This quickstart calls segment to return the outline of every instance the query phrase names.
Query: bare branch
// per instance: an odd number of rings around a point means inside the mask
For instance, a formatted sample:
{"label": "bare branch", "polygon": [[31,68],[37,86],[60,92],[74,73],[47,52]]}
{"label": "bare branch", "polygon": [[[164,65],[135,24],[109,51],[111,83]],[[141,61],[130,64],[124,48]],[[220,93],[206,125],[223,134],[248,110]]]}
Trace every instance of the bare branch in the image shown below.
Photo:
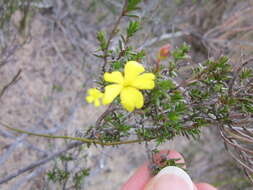
{"label": "bare branch", "polygon": [[45,168],[41,167],[39,168],[37,168],[32,172],[28,175],[18,180],[11,188],[11,190],[16,190],[21,189],[23,185],[27,183],[27,181],[28,181],[37,176],[45,170]]}
{"label": "bare branch", "polygon": [[37,161],[21,169],[20,169],[14,173],[9,175],[5,177],[0,180],[0,184],[1,184],[5,183],[22,174],[39,166],[43,165],[59,156],[68,151],[74,148],[81,146],[84,143],[80,142],[73,142],[68,145],[63,149],[52,154],[44,159]]}
{"label": "bare branch", "polygon": [[20,80],[21,76],[20,78],[20,75],[22,71],[20,68],[19,71],[17,73],[9,83],[4,86],[0,92],[0,99],[2,97],[5,92],[9,87],[13,85],[19,80]]}
{"label": "bare branch", "polygon": [[230,80],[229,85],[229,92],[228,92],[230,96],[232,95],[233,87],[234,84],[236,80],[239,75],[242,68],[253,61],[253,57],[252,57],[248,59],[239,65],[239,66],[234,73],[234,75],[232,79]]}
{"label": "bare branch", "polygon": [[126,8],[128,3],[128,0],[125,0],[125,2],[122,8],[121,14],[119,16],[111,32],[110,31],[109,37],[107,41],[106,47],[104,51],[104,63],[102,69],[103,72],[105,72],[105,68],[107,64],[107,60],[108,52],[111,42],[112,38],[113,38],[117,31],[117,29],[119,25],[121,20],[125,15]]}

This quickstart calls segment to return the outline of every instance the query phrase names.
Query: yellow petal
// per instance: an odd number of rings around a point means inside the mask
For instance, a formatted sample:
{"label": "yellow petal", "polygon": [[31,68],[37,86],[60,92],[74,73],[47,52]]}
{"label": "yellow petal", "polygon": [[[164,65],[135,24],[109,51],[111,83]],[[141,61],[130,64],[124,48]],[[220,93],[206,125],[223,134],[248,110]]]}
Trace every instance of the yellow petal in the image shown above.
{"label": "yellow petal", "polygon": [[129,83],[135,80],[138,75],[145,71],[144,67],[142,65],[135,61],[128,61],[125,66],[124,71],[124,82],[128,82]]}
{"label": "yellow petal", "polygon": [[132,86],[139,89],[153,89],[155,85],[154,81],[155,77],[156,76],[152,73],[145,73],[140,75],[131,83],[131,87]]}
{"label": "yellow petal", "polygon": [[96,99],[94,102],[95,107],[101,106],[100,105],[100,103],[99,99]]}
{"label": "yellow petal", "polygon": [[126,87],[122,89],[120,96],[121,100],[121,104],[122,104],[124,108],[130,112],[134,111],[135,108],[141,108],[143,106],[144,100],[142,93],[138,90],[134,88],[130,87]]}
{"label": "yellow petal", "polygon": [[122,85],[116,84],[111,84],[113,85],[109,85],[105,87],[105,91],[103,99],[103,104],[110,104],[119,94],[122,88]]}
{"label": "yellow petal", "polygon": [[88,96],[87,95],[86,100],[88,103],[92,103],[94,99],[92,96]]}
{"label": "yellow petal", "polygon": [[144,98],[142,94],[139,90],[136,90],[136,103],[135,101],[136,105],[135,104],[136,108],[140,109],[141,108],[143,107],[144,103]]}
{"label": "yellow petal", "polygon": [[94,99],[101,98],[103,95],[103,93],[99,91],[99,90],[95,88],[92,88],[88,90],[88,94],[94,98]]}
{"label": "yellow petal", "polygon": [[123,81],[123,77],[121,73],[122,72],[116,71],[115,71],[111,73],[106,72],[104,75],[104,80],[108,82],[112,82],[121,84]]}
{"label": "yellow petal", "polygon": [[96,88],[91,88],[89,89],[88,90],[88,94],[91,95],[92,95],[95,89]]}

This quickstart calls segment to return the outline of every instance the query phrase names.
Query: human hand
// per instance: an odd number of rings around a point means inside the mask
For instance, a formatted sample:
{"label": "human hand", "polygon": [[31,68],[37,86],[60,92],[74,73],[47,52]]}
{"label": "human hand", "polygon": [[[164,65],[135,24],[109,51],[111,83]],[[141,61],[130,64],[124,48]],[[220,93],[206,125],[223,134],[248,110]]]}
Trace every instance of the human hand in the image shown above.
{"label": "human hand", "polygon": [[[137,171],[133,175],[123,186],[120,190],[218,190],[211,185],[203,183],[194,184],[188,174],[183,170],[177,167],[171,166],[165,168],[160,171],[156,176],[152,177],[150,170],[147,162],[137,169]],[[165,150],[154,156],[155,162],[159,164],[159,162],[161,159],[161,155],[166,155],[170,159],[179,159],[175,162],[180,163],[184,163],[184,159],[181,154],[173,150],[167,151],[169,150]]]}

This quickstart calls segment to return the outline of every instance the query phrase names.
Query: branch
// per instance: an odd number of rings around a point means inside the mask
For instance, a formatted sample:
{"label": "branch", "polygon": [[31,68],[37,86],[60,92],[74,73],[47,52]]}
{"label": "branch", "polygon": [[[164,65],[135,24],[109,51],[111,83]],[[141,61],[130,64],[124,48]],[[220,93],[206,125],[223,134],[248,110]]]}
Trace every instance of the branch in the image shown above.
{"label": "branch", "polygon": [[0,99],[2,97],[5,92],[10,86],[15,84],[20,78],[20,75],[22,71],[20,68],[19,70],[16,75],[15,75],[11,81],[12,82],[10,82],[6,85],[4,86],[0,93]]}
{"label": "branch", "polygon": [[152,39],[150,39],[146,42],[140,47],[139,46],[138,50],[142,50],[143,49],[154,45],[154,44],[159,42],[162,41],[168,40],[172,38],[175,38],[187,35],[189,35],[189,32],[185,31],[177,31],[179,32],[168,33],[164,34],[159,37],[156,37]]}
{"label": "branch", "polygon": [[29,181],[33,178],[37,176],[42,173],[45,169],[46,168],[41,167],[39,168],[37,168],[34,170],[28,175],[27,175],[16,181],[15,180],[15,184],[11,187],[9,188],[12,190],[17,190],[22,189],[23,186]]}
{"label": "branch", "polygon": [[45,164],[50,161],[59,156],[67,151],[71,150],[72,149],[82,145],[84,143],[80,142],[73,142],[68,145],[63,149],[59,151],[52,154],[46,158],[35,162],[21,169],[20,169],[14,173],[1,179],[0,181],[0,185],[1,184],[5,183],[14,178],[28,171],[37,167]]}
{"label": "branch", "polygon": [[114,25],[114,26],[111,32],[110,32],[108,40],[106,46],[104,50],[104,54],[103,59],[104,57],[104,63],[102,69],[103,72],[107,71],[105,69],[105,68],[107,64],[107,60],[108,52],[111,42],[112,38],[113,38],[117,31],[117,29],[120,23],[121,19],[125,16],[126,12],[126,8],[127,6],[128,0],[125,0],[124,5],[123,5],[121,13],[116,22]]}
{"label": "branch", "polygon": [[67,139],[77,141],[84,143],[91,144],[98,144],[104,146],[112,146],[124,144],[140,143],[144,141],[149,141],[153,140],[153,138],[149,139],[138,139],[126,141],[121,141],[109,142],[105,142],[95,139],[83,138],[79,137],[65,136],[56,136],[52,135],[44,134],[35,133],[23,130],[16,128],[11,127],[1,122],[0,121],[0,125],[1,125],[6,128],[13,131],[24,134],[41,137],[55,139]]}
{"label": "branch", "polygon": [[229,89],[228,93],[231,97],[233,94],[233,88],[234,84],[242,69],[244,67],[248,64],[253,61],[253,57],[250,58],[245,61],[238,67],[234,73],[234,74],[233,78],[229,81]]}
{"label": "branch", "polygon": [[0,123],[1,125],[6,128],[10,130],[25,134],[42,137],[48,138],[59,139],[67,139],[79,141],[77,142],[70,143],[68,146],[63,149],[59,151],[52,154],[44,159],[35,162],[21,169],[10,175],[5,177],[0,180],[0,184],[1,184],[5,183],[22,174],[39,166],[43,165],[57,157],[68,151],[72,149],[80,146],[86,143],[90,144],[94,143],[95,144],[99,144],[103,146],[110,146],[123,144],[140,143],[144,141],[150,141],[154,139],[150,138],[152,139],[140,139],[125,141],[108,142],[104,142],[94,139],[83,138],[66,136],[56,136],[44,134],[39,134],[19,129],[11,127],[1,122]]}

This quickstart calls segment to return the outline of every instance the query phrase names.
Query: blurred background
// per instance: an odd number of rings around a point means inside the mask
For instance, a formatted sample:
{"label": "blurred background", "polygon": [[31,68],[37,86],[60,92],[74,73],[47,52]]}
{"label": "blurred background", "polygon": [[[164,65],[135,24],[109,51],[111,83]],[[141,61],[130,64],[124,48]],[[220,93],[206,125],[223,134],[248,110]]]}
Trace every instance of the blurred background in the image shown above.
{"label": "blurred background", "polygon": [[[101,30],[110,31],[122,7],[123,0],[0,0],[0,121],[14,127],[39,133],[63,135],[77,135],[95,122],[99,115],[104,111],[104,107],[97,108],[85,103],[86,89],[92,87],[100,71],[101,60],[92,55],[97,48],[96,33]],[[147,62],[151,63],[162,45],[169,43],[174,49],[186,41],[191,47],[192,64],[197,64],[212,56],[224,54],[229,56],[232,63],[237,64],[245,57],[253,54],[253,0],[145,0],[141,5],[142,9],[137,12],[142,22],[142,28],[130,43],[134,47],[145,50],[147,54]],[[70,171],[69,175],[73,175],[81,171],[87,171],[80,181],[80,189],[101,190],[117,190],[133,173],[137,167],[147,160],[146,148],[144,144],[124,145],[117,147],[84,146],[70,151],[63,157],[52,159],[44,164],[26,172],[20,172],[20,170],[45,158],[67,146],[68,142],[61,140],[52,140],[29,136],[12,132],[0,126],[0,180],[7,176],[15,175],[19,171],[20,175],[0,184],[0,190],[69,189],[77,189],[71,180],[54,180],[50,174],[60,168],[64,171]],[[203,129],[202,137],[192,141],[179,137],[160,146],[161,149],[174,149],[184,154],[189,173],[195,181],[204,181],[224,190],[249,190],[253,188],[241,169],[225,150],[218,130],[215,126]],[[127,20],[123,20],[119,28],[126,28]],[[112,42],[112,48],[117,41]],[[67,160],[70,154],[72,159]],[[186,74],[182,78],[187,78]]]}

